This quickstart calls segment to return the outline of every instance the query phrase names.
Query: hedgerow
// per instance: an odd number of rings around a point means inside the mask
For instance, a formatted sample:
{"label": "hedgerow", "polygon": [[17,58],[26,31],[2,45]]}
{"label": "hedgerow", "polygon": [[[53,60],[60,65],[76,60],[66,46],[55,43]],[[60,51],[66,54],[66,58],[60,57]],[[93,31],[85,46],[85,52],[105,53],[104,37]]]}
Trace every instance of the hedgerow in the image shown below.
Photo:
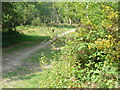
{"label": "hedgerow", "polygon": [[[107,88],[117,88],[118,86],[118,65],[120,57],[119,53],[120,53],[119,49],[120,51],[119,44],[120,46],[119,36],[119,32],[117,26],[118,16],[118,12],[112,5],[113,4],[108,2],[104,3],[87,3],[88,7],[88,11],[89,10],[86,16],[85,17],[86,11],[83,11],[83,16],[81,16],[81,21],[80,28],[79,28],[74,32],[72,36],[62,40],[65,41],[65,45],[63,49],[62,47],[61,53],[62,52],[59,56],[59,60],[53,60],[51,66],[52,64],[52,68],[48,70],[44,70],[44,71],[41,77],[40,83],[40,87],[61,88],[79,88],[84,87]],[[92,7],[94,6],[97,10],[93,11]],[[85,8],[84,6],[83,4],[83,8]]]}

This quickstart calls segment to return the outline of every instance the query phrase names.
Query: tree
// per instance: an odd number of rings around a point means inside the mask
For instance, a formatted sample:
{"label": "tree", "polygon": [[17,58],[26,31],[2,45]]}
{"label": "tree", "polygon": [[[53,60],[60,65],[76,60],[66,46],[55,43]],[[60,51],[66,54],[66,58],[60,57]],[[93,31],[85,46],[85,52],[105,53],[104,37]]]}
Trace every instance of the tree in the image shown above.
{"label": "tree", "polygon": [[2,5],[2,21],[3,23],[2,24],[3,30],[6,30],[10,31],[15,30],[15,27],[17,23],[16,24],[18,14],[17,13],[15,10],[16,8],[16,4],[14,3],[7,2],[3,2]]}

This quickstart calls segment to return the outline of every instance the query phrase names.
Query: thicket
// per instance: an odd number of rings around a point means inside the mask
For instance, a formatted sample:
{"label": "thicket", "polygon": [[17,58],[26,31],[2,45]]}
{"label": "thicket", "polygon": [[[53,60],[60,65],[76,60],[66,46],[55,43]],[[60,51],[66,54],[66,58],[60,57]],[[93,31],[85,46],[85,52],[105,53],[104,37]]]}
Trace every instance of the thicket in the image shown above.
{"label": "thicket", "polygon": [[[65,42],[65,45],[63,49],[62,47],[61,53],[53,57],[59,57],[59,60],[55,59],[51,61],[52,68],[48,70],[44,70],[40,77],[40,87],[43,88],[72,88],[90,87],[95,88],[116,88],[120,87],[119,86],[118,80],[119,81],[118,75],[119,71],[118,65],[120,57],[120,47],[118,23],[118,12],[119,14],[118,7],[118,3],[108,2],[96,2],[98,3],[92,2],[88,2],[90,3],[62,3],[68,6],[69,8],[73,7],[70,5],[77,5],[81,7],[81,21],[78,29],[69,37],[65,37],[62,39],[61,37],[61,41]],[[44,56],[41,58],[42,62],[46,63],[46,59]]]}

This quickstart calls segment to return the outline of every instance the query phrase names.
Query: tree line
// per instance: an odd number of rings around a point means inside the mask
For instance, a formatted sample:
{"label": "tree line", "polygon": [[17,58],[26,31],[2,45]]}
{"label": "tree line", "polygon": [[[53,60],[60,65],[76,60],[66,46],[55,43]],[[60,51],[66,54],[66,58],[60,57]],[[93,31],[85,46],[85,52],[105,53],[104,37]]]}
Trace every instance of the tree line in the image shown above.
{"label": "tree line", "polygon": [[[66,10],[67,9],[69,9],[67,4],[65,4],[64,8],[62,4],[62,2],[60,5],[56,3],[52,2],[31,2],[33,3],[29,2],[3,2],[2,5],[2,19],[3,25],[2,23],[3,29],[3,30],[10,31],[16,30],[15,27],[21,25],[33,25],[38,26],[36,25],[41,25],[41,23],[46,23],[44,24],[53,23],[69,23],[71,24],[74,20],[72,16],[73,15],[69,13],[69,10]],[[74,8],[73,11],[75,11]],[[65,10],[64,9],[65,7]]]}
{"label": "tree line", "polygon": [[[54,2],[2,2],[2,23],[3,21],[2,27],[3,25],[3,30],[11,31],[16,30],[15,28],[16,26],[25,25],[33,25],[37,26],[38,25],[42,25],[42,23],[48,24],[49,23],[57,23],[76,24],[81,24],[81,20],[85,19],[82,17],[94,17],[99,20],[95,22],[98,23],[99,23],[100,19],[99,19],[100,15],[101,12],[98,13],[97,11],[100,10],[102,4],[111,6],[114,10],[118,10],[116,8],[117,5],[114,3],[93,3],[81,2],[83,3],[77,2],[58,2],[60,3]],[[92,8],[93,8],[95,16],[91,15],[93,14],[92,11],[89,10]]]}

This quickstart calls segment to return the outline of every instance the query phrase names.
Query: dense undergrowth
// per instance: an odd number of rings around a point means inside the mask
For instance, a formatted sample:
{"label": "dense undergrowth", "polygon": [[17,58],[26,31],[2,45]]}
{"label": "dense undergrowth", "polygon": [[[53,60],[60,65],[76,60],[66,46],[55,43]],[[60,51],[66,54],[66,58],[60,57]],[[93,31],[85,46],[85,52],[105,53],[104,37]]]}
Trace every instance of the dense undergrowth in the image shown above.
{"label": "dense undergrowth", "polygon": [[[93,5],[96,9],[93,13],[89,13],[93,10],[89,8],[90,9],[87,17],[82,16],[82,20],[81,23],[80,28],[76,29],[76,32],[71,35],[71,36],[63,38],[61,38],[61,42],[65,42],[65,44],[64,48],[62,48],[61,52],[63,52],[59,55],[56,55],[61,58],[58,60],[55,59],[51,62],[52,68],[48,70],[44,70],[42,74],[41,75],[40,82],[40,86],[38,87],[45,88],[73,88],[90,87],[95,88],[115,88],[119,87],[119,85],[118,80],[119,82],[118,74],[119,70],[118,66],[119,60],[120,58],[119,53],[120,47],[119,49],[120,44],[119,37],[119,31],[117,27],[118,13],[111,5],[111,3],[100,3],[100,4],[99,8],[95,3],[89,3],[88,5],[89,7],[93,7]],[[45,56],[43,59],[42,57],[43,62],[46,62]]]}

